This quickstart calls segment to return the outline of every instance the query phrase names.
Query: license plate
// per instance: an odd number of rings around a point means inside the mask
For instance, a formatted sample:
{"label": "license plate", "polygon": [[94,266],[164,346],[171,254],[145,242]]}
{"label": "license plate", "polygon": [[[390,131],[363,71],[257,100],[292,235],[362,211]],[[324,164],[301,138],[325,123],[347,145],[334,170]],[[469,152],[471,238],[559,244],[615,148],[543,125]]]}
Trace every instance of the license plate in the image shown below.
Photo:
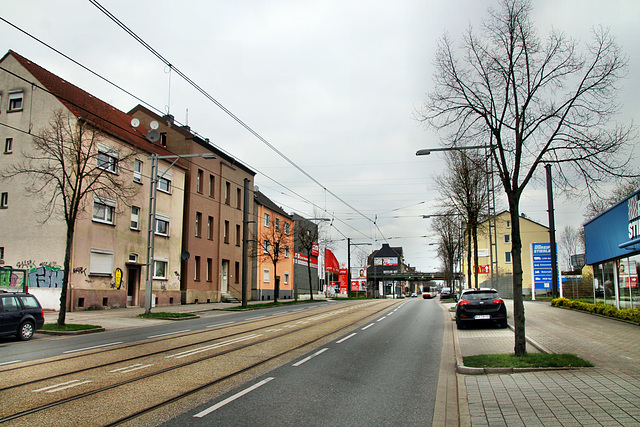
{"label": "license plate", "polygon": [[474,319],[481,320],[490,319],[490,315],[476,315],[475,314]]}

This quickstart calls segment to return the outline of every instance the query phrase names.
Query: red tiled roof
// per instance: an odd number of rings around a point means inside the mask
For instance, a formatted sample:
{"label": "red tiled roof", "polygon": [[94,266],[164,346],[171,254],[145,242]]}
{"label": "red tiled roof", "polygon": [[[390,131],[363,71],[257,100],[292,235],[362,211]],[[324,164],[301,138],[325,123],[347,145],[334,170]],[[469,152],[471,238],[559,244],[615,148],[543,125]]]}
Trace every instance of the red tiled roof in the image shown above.
{"label": "red tiled roof", "polygon": [[8,55],[12,56],[50,92],[55,96],[78,118],[82,118],[108,133],[121,140],[129,143],[144,151],[156,153],[160,155],[172,155],[164,147],[152,144],[143,136],[147,132],[143,127],[134,128],[131,124],[132,117],[107,103],[93,96],[87,92],[68,82],[13,51],[9,50],[2,60]]}

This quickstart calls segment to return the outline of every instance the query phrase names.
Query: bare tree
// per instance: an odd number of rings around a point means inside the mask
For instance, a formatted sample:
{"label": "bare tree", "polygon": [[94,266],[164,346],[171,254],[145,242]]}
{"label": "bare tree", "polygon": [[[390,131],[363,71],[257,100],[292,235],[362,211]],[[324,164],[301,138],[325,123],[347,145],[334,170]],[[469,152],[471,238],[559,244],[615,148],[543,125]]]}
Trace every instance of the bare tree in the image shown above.
{"label": "bare tree", "polygon": [[585,213],[585,218],[591,219],[603,212],[615,204],[629,196],[635,192],[640,188],[640,178],[636,177],[627,180],[623,180],[614,184],[612,191],[599,194],[590,200]]}
{"label": "bare tree", "polygon": [[[27,177],[27,191],[43,199],[44,223],[53,217],[63,216],[66,226],[66,236],[63,278],[60,301],[60,309],[57,323],[64,326],[66,318],[67,293],[71,269],[71,260],[76,221],[82,213],[87,210],[89,195],[93,194],[125,203],[137,193],[137,188],[121,175],[109,172],[111,168],[116,167],[115,158],[98,152],[98,143],[104,140],[105,136],[102,132],[91,124],[65,111],[55,111],[48,126],[33,136],[33,150],[22,150],[22,161],[11,166],[2,173],[3,178]],[[129,154],[118,152],[117,163],[122,164],[135,154],[132,150]]]}
{"label": "bare tree", "polygon": [[617,83],[626,73],[627,60],[609,33],[602,29],[593,30],[593,41],[587,45],[585,53],[579,53],[577,42],[556,31],[551,32],[546,42],[540,40],[530,19],[531,6],[529,0],[501,0],[500,10],[490,10],[479,36],[471,27],[465,35],[458,56],[452,42],[446,35],[441,40],[436,58],[435,88],[420,114],[422,120],[438,129],[447,130],[446,140],[451,147],[481,143],[491,146],[491,154],[506,194],[511,217],[512,233],[515,354],[519,356],[526,354],[525,321],[522,288],[522,245],[519,222],[519,205],[522,194],[542,163],[555,164],[554,178],[559,188],[576,187],[580,181],[590,190],[612,176],[632,175],[631,169],[633,128],[617,125],[607,126],[620,106],[616,103]]}
{"label": "bare tree", "polygon": [[438,242],[438,247],[437,252],[443,264],[447,286],[454,288],[455,266],[460,262],[460,256],[463,244],[458,216],[455,211],[450,211],[434,218],[433,225],[433,229],[437,236]]}
{"label": "bare tree", "polygon": [[559,242],[562,249],[562,253],[568,269],[571,269],[571,256],[581,252],[582,243],[579,232],[575,228],[571,226],[565,226],[562,231],[560,235]]}
{"label": "bare tree", "polygon": [[475,269],[474,274],[475,287],[478,287],[478,229],[483,211],[487,205],[488,199],[486,161],[480,153],[474,152],[469,153],[461,152],[446,152],[446,159],[447,168],[444,173],[434,179],[438,185],[440,194],[445,197],[450,205],[454,207],[456,212],[462,215],[466,223],[465,234],[468,240],[467,249],[467,283],[471,288],[471,257],[473,252]]}
{"label": "bare tree", "polygon": [[[304,250],[307,257],[307,268],[310,293],[310,299],[313,300],[313,295],[314,291],[310,265],[313,248],[317,246],[319,237],[318,226],[311,221],[301,218],[296,221],[294,234],[298,245],[300,247]],[[298,296],[296,291],[296,300]]]}
{"label": "bare tree", "polygon": [[271,227],[264,228],[262,233],[257,240],[259,248],[256,255],[263,260],[271,262],[273,266],[274,286],[274,302],[278,302],[280,287],[280,279],[277,273],[278,262],[286,255],[285,252],[292,249],[293,239],[291,235],[286,233],[285,227],[279,223],[279,219],[276,219]]}

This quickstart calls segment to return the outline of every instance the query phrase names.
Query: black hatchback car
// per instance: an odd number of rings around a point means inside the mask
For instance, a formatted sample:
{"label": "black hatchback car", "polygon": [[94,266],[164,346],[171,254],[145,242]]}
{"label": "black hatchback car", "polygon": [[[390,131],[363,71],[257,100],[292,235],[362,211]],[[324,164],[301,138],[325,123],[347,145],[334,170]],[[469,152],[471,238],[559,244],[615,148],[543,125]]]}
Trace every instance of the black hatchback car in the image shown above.
{"label": "black hatchback car", "polygon": [[507,328],[507,311],[504,302],[495,289],[479,288],[481,289],[467,289],[462,292],[456,306],[456,324],[458,329],[463,329],[466,325],[471,324],[485,322],[492,322],[496,323],[503,328]]}
{"label": "black hatchback car", "polygon": [[41,328],[45,322],[43,310],[40,304],[34,295],[26,293],[10,293],[2,292],[0,295],[0,336],[15,335],[21,340],[27,340],[31,339],[35,331]]}

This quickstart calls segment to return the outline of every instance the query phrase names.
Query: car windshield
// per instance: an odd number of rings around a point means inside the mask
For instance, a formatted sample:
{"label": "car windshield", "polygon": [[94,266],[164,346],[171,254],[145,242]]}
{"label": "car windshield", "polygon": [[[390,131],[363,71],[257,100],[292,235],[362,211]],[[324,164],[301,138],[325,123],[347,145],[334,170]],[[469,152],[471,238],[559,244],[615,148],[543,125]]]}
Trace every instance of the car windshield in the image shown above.
{"label": "car windshield", "polygon": [[497,292],[485,291],[479,292],[471,292],[465,293],[461,298],[470,301],[493,300],[499,297]]}

